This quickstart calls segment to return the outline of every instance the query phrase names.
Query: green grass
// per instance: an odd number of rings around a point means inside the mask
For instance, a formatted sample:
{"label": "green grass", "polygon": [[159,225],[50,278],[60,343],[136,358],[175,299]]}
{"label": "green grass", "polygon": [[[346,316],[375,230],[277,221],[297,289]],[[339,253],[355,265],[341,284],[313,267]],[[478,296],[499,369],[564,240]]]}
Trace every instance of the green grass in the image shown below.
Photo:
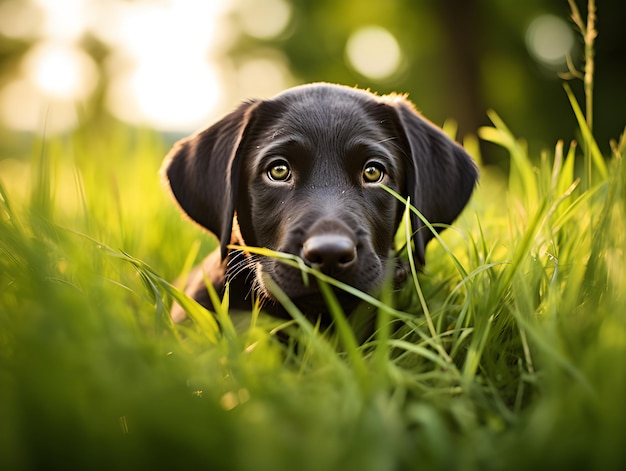
{"label": "green grass", "polygon": [[[335,334],[323,334],[293,310],[294,321],[276,321],[255,310],[244,328],[229,319],[226,304],[214,317],[181,296],[169,283],[214,246],[216,241],[181,217],[156,175],[166,148],[154,134],[114,126],[81,130],[71,136],[34,143],[30,162],[3,161],[0,200],[0,469],[235,469],[239,470],[534,469],[623,469],[626,464],[626,286],[626,188],[625,143],[616,144],[614,154],[603,160],[578,108],[573,107],[581,122],[583,154],[575,145],[556,144],[555,151],[532,157],[495,114],[490,114],[495,127],[483,129],[480,137],[506,147],[512,160],[508,177],[484,169],[480,185],[462,217],[429,246],[427,267],[396,293],[387,288],[376,301],[377,332],[361,343],[355,321],[334,308]],[[185,303],[194,322],[173,326],[166,312],[172,296]],[[290,341],[279,342],[278,332],[288,332]],[[405,230],[398,233],[398,247],[406,240]]]}

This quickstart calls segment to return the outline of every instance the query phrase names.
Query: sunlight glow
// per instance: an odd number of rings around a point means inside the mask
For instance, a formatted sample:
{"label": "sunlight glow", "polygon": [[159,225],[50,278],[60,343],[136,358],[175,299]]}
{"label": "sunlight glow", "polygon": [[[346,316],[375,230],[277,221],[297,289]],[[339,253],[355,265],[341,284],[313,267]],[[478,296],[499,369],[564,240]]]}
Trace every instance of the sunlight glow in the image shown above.
{"label": "sunlight glow", "polygon": [[111,80],[106,99],[107,105],[112,113],[124,121],[152,126],[162,130],[185,131],[194,130],[208,119],[219,102],[220,79],[210,53],[219,43],[216,32],[216,23],[224,7],[222,2],[199,2],[191,0],[170,0],[169,2],[149,3],[118,3],[104,11],[99,22],[93,25],[95,34],[107,43],[114,46],[114,51],[107,61],[106,69]]}
{"label": "sunlight glow", "polygon": [[28,40],[37,37],[38,32],[42,27],[45,19],[42,11],[33,4],[22,0],[7,0],[0,3],[0,34],[12,38],[24,39]]}
{"label": "sunlight glow", "polygon": [[346,53],[349,61],[356,71],[365,76],[374,79],[384,79],[389,77],[395,73],[399,68],[401,63],[402,55],[400,47],[394,36],[386,29],[379,26],[368,26],[360,29],[353,33],[348,40],[346,47]]}
{"label": "sunlight glow", "polygon": [[[154,127],[162,131],[190,132],[204,125],[231,106],[235,96],[270,96],[289,85],[290,76],[287,58],[275,51],[259,50],[249,57],[238,60],[224,60],[223,56],[233,42],[239,26],[250,36],[267,39],[286,33],[293,14],[289,0],[137,0],[6,0],[0,3],[0,34],[35,42],[24,55],[19,68],[0,90],[0,116],[9,127],[42,131],[42,123],[59,123],[45,128],[62,130],[77,123],[77,105],[90,97],[101,83],[105,106],[115,116],[129,123]],[[102,43],[104,56],[97,65],[84,47],[84,40],[88,35]]]}
{"label": "sunlight glow", "polygon": [[35,46],[27,53],[23,60],[23,67],[26,75],[43,94],[51,98],[62,100],[73,101],[87,98],[94,90],[98,80],[98,73],[97,66],[90,56],[77,47],[62,43],[46,42]]}
{"label": "sunlight glow", "polygon": [[[217,55],[234,36],[225,28],[220,29],[225,14],[231,7],[232,0],[169,0],[128,2],[124,0],[7,0],[0,4],[0,33],[12,37],[36,41],[23,57],[20,68],[10,82],[4,85],[0,94],[0,115],[9,127],[42,131],[42,123],[59,123],[46,128],[61,130],[76,123],[76,103],[92,95],[99,82],[99,66],[81,46],[81,40],[89,33],[108,47],[109,52],[102,64],[106,77],[105,102],[113,114],[123,120],[168,131],[191,131],[206,123],[220,104],[224,88],[216,62]],[[271,0],[279,26],[289,20],[289,11],[280,13],[284,0]]]}
{"label": "sunlight glow", "polygon": [[67,131],[77,124],[76,104],[88,98],[94,92],[99,80],[99,72],[94,60],[80,48],[68,43],[53,41],[39,43],[31,48],[22,59],[17,76],[2,88],[0,95],[0,117],[7,126],[18,130],[44,132],[51,134]]}
{"label": "sunlight glow", "polygon": [[183,132],[193,130],[208,119],[210,113],[218,103],[218,79],[216,71],[206,62],[190,62],[176,63],[143,62],[130,68],[124,73],[118,73],[113,77],[107,97],[107,104],[112,112],[119,118],[128,122],[151,125],[158,129]]}
{"label": "sunlight glow", "polygon": [[87,29],[88,15],[88,0],[34,0],[34,3],[41,8],[44,13],[45,17],[43,32],[44,36],[51,38],[69,40],[76,40],[80,38]]}

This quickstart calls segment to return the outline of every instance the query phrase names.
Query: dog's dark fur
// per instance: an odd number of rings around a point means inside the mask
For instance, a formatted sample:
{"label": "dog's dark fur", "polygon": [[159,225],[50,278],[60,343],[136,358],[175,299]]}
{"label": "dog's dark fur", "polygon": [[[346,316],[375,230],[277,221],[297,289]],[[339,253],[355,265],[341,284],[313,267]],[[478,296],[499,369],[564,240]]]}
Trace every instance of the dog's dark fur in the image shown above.
{"label": "dog's dark fur", "polygon": [[[432,223],[450,224],[465,206],[475,186],[477,170],[470,157],[440,130],[420,116],[404,97],[395,95],[380,97],[365,91],[329,84],[311,84],[290,89],[269,100],[249,101],[207,129],[175,144],[163,164],[164,176],[180,206],[187,215],[219,238],[220,247],[191,273],[185,292],[207,307],[211,307],[205,284],[204,273],[221,294],[228,281],[231,309],[250,310],[256,294],[270,310],[276,304],[264,284],[264,276],[268,276],[308,315],[323,314],[325,305],[314,282],[305,286],[300,272],[275,259],[228,250],[229,243],[261,247],[297,255],[306,263],[362,291],[371,292],[381,285],[388,260],[392,255],[393,239],[405,207],[377,183],[382,183],[404,196]],[[416,262],[421,265],[425,262],[425,246],[433,236],[417,216],[411,215]],[[357,305],[352,297],[340,294],[339,299],[347,313]],[[177,321],[185,316],[182,310],[176,306],[172,314]]]}

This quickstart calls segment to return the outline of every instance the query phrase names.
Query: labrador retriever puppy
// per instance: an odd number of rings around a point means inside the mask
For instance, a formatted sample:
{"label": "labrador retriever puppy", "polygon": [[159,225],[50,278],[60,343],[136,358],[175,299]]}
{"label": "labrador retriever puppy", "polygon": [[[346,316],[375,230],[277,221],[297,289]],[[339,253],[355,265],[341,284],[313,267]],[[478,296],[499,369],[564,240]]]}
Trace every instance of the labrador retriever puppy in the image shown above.
{"label": "labrador retriever puppy", "polygon": [[[372,293],[381,285],[393,251],[394,236],[406,207],[380,185],[385,185],[406,198],[432,223],[451,224],[465,206],[475,186],[478,174],[476,166],[465,151],[419,114],[408,100],[400,95],[378,96],[366,91],[332,84],[319,83],[295,87],[267,100],[249,100],[207,129],[176,143],[164,161],[162,172],[165,181],[181,208],[191,219],[218,237],[220,246],[192,271],[184,291],[205,307],[212,308],[205,284],[207,278],[221,295],[228,284],[230,309],[249,311],[256,300],[261,300],[266,310],[278,315],[285,314],[265,285],[268,276],[308,317],[325,316],[326,305],[314,280],[306,284],[300,271],[276,259],[228,249],[229,245],[262,247],[299,256],[304,263],[364,292]],[[420,267],[425,261],[425,247],[434,234],[412,213],[414,256]],[[339,290],[335,294],[346,313],[357,307],[357,299]],[[185,317],[183,310],[175,305],[171,314],[177,322]]]}

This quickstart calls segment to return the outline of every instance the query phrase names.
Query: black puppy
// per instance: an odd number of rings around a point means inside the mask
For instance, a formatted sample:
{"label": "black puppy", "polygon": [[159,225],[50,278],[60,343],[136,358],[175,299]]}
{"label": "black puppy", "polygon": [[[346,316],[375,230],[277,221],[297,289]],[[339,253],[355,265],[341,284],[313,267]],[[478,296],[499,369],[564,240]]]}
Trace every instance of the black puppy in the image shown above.
{"label": "black puppy", "polygon": [[[465,206],[475,186],[477,169],[470,157],[440,130],[420,116],[404,97],[396,95],[380,97],[366,91],[330,84],[311,84],[290,89],[269,100],[249,101],[204,131],[178,142],[167,156],[163,166],[164,176],[180,206],[188,216],[219,238],[220,248],[208,256],[191,274],[185,292],[206,307],[212,308],[205,285],[205,274],[220,294],[228,281],[231,309],[250,310],[256,296],[272,311],[276,304],[265,286],[264,276],[268,276],[309,316],[323,315],[325,306],[315,283],[304,284],[300,271],[275,259],[227,250],[229,244],[256,246],[297,255],[307,264],[364,292],[371,292],[380,286],[393,246],[393,240],[405,207],[379,184],[383,184],[404,196],[432,223],[450,224]],[[423,265],[426,244],[433,236],[417,216],[411,215],[416,263]],[[339,301],[347,313],[358,304],[354,298],[338,292]],[[184,311],[175,305],[172,314],[175,320],[184,319]]]}

